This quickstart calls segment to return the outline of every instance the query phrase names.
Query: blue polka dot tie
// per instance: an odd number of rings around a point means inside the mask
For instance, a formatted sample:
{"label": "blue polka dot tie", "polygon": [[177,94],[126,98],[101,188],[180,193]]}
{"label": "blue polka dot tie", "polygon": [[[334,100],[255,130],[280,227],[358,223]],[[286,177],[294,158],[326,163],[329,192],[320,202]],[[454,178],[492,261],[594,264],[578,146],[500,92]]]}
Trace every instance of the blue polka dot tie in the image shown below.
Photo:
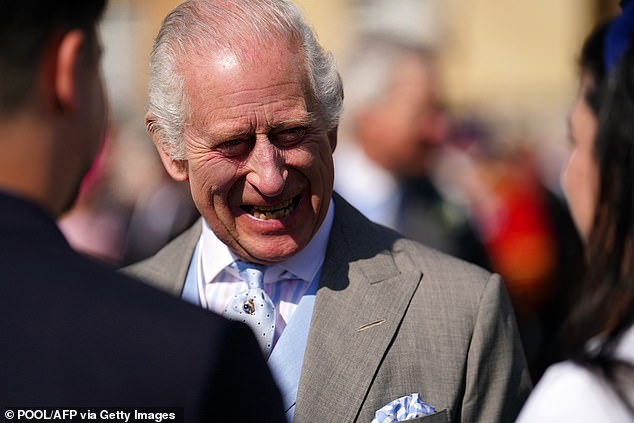
{"label": "blue polka dot tie", "polygon": [[224,312],[225,317],[230,319],[244,322],[253,329],[266,357],[271,351],[275,329],[275,308],[270,298],[263,289],[264,266],[239,261],[235,261],[235,265],[239,273],[241,279],[248,283],[248,289],[236,295],[230,302]]}

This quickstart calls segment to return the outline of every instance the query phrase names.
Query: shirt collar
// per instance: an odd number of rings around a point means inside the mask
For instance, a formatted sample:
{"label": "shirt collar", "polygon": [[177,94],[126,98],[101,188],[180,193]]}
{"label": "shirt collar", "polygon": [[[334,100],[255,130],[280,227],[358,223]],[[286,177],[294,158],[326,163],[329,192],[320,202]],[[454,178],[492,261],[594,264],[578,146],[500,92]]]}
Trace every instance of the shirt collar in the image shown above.
{"label": "shirt collar", "polygon": [[[330,232],[334,219],[334,203],[331,197],[326,216],[319,229],[305,248],[293,256],[275,265],[294,274],[301,279],[309,282],[314,279],[321,267],[325,258],[326,250]],[[203,267],[205,278],[208,282],[213,280],[228,266],[234,262],[237,258],[221,240],[220,242],[203,217],[202,222],[203,227],[201,237],[199,241],[202,245],[205,253],[201,260]]]}

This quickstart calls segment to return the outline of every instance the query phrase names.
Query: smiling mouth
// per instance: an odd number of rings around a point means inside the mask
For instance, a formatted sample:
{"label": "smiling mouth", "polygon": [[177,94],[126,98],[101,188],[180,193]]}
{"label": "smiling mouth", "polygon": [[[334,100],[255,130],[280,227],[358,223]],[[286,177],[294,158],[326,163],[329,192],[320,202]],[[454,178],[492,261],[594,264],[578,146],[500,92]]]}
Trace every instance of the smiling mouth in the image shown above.
{"label": "smiling mouth", "polygon": [[300,196],[299,195],[295,197],[274,206],[252,206],[244,205],[240,207],[248,213],[258,219],[262,220],[281,219],[291,214],[298,204]]}

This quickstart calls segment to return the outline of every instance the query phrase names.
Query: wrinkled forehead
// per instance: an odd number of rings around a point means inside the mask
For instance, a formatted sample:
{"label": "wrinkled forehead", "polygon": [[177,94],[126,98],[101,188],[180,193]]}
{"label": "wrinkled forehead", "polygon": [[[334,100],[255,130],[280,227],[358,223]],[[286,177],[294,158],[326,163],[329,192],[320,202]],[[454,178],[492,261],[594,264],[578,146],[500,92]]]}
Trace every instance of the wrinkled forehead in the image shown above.
{"label": "wrinkled forehead", "polygon": [[275,119],[306,118],[319,115],[311,96],[306,79],[306,73],[302,71],[302,60],[298,53],[284,49],[254,50],[250,57],[245,53],[241,56],[230,50],[225,49],[202,55],[194,55],[187,60],[189,65],[183,72],[185,94],[189,101],[190,110],[189,117],[192,122],[197,121],[211,122],[223,117],[232,116],[237,119],[246,119],[258,110],[267,112],[257,118]]}
{"label": "wrinkled forehead", "polygon": [[182,59],[179,67],[185,77],[189,74],[195,73],[199,70],[211,76],[225,76],[229,77],[233,74],[241,73],[248,75],[262,74],[264,72],[275,72],[269,74],[270,79],[299,78],[307,83],[308,79],[304,60],[299,51],[283,44],[276,43],[267,45],[253,44],[244,46],[238,49],[232,49],[224,47],[193,52]]}
{"label": "wrinkled forehead", "polygon": [[281,71],[292,69],[301,73],[304,79],[308,79],[306,64],[300,48],[295,42],[274,37],[265,39],[255,36],[246,36],[239,40],[220,44],[208,39],[204,44],[198,43],[186,47],[186,51],[178,59],[178,67],[182,74],[198,66],[208,66],[214,63],[220,71],[230,69],[256,72],[264,65],[275,65]]}
{"label": "wrinkled forehead", "polygon": [[247,92],[251,90],[256,91],[261,87],[277,86],[281,87],[292,84],[300,87],[301,94],[305,99],[306,105],[312,112],[316,103],[313,98],[310,81],[303,56],[298,49],[283,41],[266,44],[259,41],[251,43],[246,43],[237,48],[217,47],[198,51],[185,57],[181,62],[181,74],[184,79],[185,92],[190,99],[199,96],[202,90],[212,96],[216,92],[226,93],[228,88]]}

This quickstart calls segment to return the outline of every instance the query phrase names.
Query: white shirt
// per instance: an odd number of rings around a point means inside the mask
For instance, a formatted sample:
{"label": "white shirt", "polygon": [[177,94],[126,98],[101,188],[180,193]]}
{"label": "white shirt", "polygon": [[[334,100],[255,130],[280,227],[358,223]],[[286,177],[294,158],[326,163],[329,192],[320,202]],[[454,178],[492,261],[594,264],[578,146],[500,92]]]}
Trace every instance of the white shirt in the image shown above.
{"label": "white shirt", "polygon": [[[610,387],[602,380],[584,368],[570,361],[566,361],[549,367],[529,398],[517,419],[518,423],[543,422],[608,422],[613,423],[632,422],[633,418]],[[617,348],[616,355],[621,358],[634,363],[634,326],[624,334]],[[634,401],[634,392],[628,392],[630,401]]]}
{"label": "white shirt", "polygon": [[394,176],[368,158],[359,146],[351,142],[342,144],[335,153],[335,190],[372,221],[397,229],[399,209],[402,195],[398,182]]}
{"label": "white shirt", "polygon": [[[264,274],[264,289],[273,302],[277,311],[276,330],[273,342],[276,342],[289,321],[302,297],[319,272],[325,258],[327,244],[334,219],[334,204],[331,198],[326,216],[318,230],[307,246],[295,255],[280,263],[267,267]],[[227,305],[235,295],[248,289],[247,283],[241,280],[230,266],[237,258],[223,242],[219,240],[203,218],[203,227],[201,236],[198,242],[198,270],[197,281],[199,296],[202,307],[223,314]]]}

